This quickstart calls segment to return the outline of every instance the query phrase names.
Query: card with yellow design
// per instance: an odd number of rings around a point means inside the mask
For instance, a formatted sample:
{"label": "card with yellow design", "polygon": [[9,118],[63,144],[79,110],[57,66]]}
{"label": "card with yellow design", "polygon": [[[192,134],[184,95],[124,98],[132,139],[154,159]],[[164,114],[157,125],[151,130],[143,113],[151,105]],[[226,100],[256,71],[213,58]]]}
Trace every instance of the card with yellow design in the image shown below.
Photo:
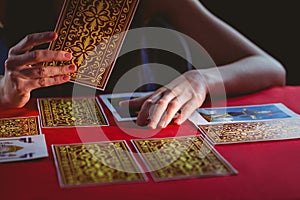
{"label": "card with yellow design", "polygon": [[216,176],[233,175],[237,173],[237,172],[209,143],[204,140],[202,136],[192,136],[188,137],[166,138],[131,140],[140,156],[144,161],[154,180],[159,181],[189,178]]}
{"label": "card with yellow design", "polygon": [[56,167],[59,179],[60,187],[69,187],[89,185],[122,183],[133,182],[145,182],[147,179],[138,163],[135,159],[125,141],[109,141],[107,142],[102,142],[78,144],[72,144],[52,145],[53,155],[54,153]]}
{"label": "card with yellow design", "polygon": [[25,136],[39,135],[41,133],[39,123],[39,117],[37,116],[28,116],[30,117],[26,117],[8,118],[0,119],[0,138],[16,137]]}
{"label": "card with yellow design", "polygon": [[235,143],[256,142],[265,141],[280,140],[293,139],[300,138],[300,118],[288,118],[286,119],[278,119],[261,121],[249,122],[242,122],[224,123],[205,125],[200,125],[198,126],[202,131],[207,138],[214,144],[228,144]]}
{"label": "card with yellow design", "polygon": [[41,98],[37,99],[38,105],[39,115],[40,113],[42,127],[46,128],[49,127],[74,127],[81,126],[79,127],[90,126],[105,126],[109,125],[108,121],[104,112],[101,105],[96,97],[78,97],[76,98]]}
{"label": "card with yellow design", "polygon": [[[73,82],[101,90],[105,90],[106,85],[111,73],[124,40],[126,35],[126,31],[128,30],[133,18],[139,2],[139,0],[65,0],[65,2],[55,29],[58,34],[58,39],[51,43],[49,49],[52,50],[61,50],[71,52],[73,56],[71,63],[75,64],[80,69],[75,73],[71,74],[71,82]],[[69,62],[62,63],[60,62],[54,62],[45,64],[50,66],[57,65],[68,64]]]}

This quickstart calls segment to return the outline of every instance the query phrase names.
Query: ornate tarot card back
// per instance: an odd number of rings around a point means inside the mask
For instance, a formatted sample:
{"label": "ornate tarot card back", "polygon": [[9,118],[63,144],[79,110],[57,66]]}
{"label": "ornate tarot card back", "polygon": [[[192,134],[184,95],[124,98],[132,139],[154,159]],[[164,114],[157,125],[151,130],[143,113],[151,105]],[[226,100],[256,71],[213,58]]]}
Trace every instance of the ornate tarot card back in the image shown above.
{"label": "ornate tarot card back", "polygon": [[[71,82],[73,82],[84,85],[104,91],[121,47],[127,31],[128,30],[139,2],[139,0],[65,0],[58,22],[55,29],[58,34],[58,39],[51,43],[49,49],[54,50],[61,50],[71,52],[73,56],[72,60],[70,62],[75,64],[79,68],[76,73],[71,74]],[[53,62],[48,64],[49,66],[66,64],[70,63]]]}

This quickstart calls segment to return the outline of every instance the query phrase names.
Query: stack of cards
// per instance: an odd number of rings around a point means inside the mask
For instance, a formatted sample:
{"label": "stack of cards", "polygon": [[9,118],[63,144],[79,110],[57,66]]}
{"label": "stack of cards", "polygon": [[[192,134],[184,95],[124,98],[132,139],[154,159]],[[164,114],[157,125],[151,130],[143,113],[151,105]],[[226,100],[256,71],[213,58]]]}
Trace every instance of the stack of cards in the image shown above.
{"label": "stack of cards", "polygon": [[21,161],[35,159],[49,156],[48,155],[47,148],[45,138],[43,134],[41,134],[39,126],[39,118],[34,116],[32,117],[12,118],[0,119],[0,163],[5,162]]}

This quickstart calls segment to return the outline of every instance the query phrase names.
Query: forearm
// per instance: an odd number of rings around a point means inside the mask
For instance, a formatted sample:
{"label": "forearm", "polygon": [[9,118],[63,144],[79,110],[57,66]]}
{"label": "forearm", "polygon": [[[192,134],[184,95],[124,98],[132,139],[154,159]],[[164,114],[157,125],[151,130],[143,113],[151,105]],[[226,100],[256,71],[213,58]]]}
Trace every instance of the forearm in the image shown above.
{"label": "forearm", "polygon": [[227,95],[237,95],[254,92],[260,90],[268,88],[274,86],[280,86],[285,85],[285,81],[286,73],[283,67],[275,60],[270,57],[264,56],[250,56],[234,62],[215,68],[200,70],[204,77],[209,91],[208,92],[216,94],[222,92],[222,88],[225,88]]}

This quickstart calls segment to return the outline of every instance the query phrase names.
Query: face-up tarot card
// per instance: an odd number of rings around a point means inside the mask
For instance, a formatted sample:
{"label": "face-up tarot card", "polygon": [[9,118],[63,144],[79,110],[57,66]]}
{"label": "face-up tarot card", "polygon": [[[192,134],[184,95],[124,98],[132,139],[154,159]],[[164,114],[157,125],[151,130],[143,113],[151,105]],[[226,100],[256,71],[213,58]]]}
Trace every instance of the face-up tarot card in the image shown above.
{"label": "face-up tarot card", "polygon": [[6,162],[21,161],[35,159],[45,157],[49,156],[48,155],[47,148],[44,136],[45,135],[41,134],[39,135],[22,137],[2,138],[0,140],[0,163],[2,162]]}
{"label": "face-up tarot card", "polygon": [[125,107],[123,108],[119,106],[119,102],[121,101],[128,100],[132,99],[149,95],[150,94],[154,92],[136,92],[134,93],[126,93],[108,94],[100,95],[100,97],[104,103],[109,109],[115,118],[119,121],[129,121],[136,120],[140,108],[133,108]]}
{"label": "face-up tarot card", "polygon": [[87,126],[99,126],[108,125],[108,121],[102,108],[98,101],[94,96],[89,98],[54,98],[38,99],[38,106],[41,119],[42,127],[64,127]]}
{"label": "face-up tarot card", "polygon": [[277,119],[281,118],[285,118],[300,117],[298,115],[284,105],[284,104],[279,103],[275,104],[266,104],[256,105],[234,106],[225,107],[207,108],[200,108],[196,111],[209,123],[232,122],[250,121],[267,120]]}
{"label": "face-up tarot card", "polygon": [[164,138],[160,139],[150,139],[132,140],[132,142],[141,157],[144,161],[154,180],[159,181],[178,179],[200,177],[230,175],[236,174],[237,172],[209,143],[204,140],[202,136],[197,136],[193,137]]}
{"label": "face-up tarot card", "polygon": [[130,182],[137,182],[146,181],[147,179],[143,173],[142,170],[130,151],[125,141],[112,141],[110,142],[101,142],[95,143],[75,144],[53,145],[52,146],[53,153],[55,157],[55,162],[59,179],[60,186],[62,187],[79,186],[101,184],[123,183]]}

